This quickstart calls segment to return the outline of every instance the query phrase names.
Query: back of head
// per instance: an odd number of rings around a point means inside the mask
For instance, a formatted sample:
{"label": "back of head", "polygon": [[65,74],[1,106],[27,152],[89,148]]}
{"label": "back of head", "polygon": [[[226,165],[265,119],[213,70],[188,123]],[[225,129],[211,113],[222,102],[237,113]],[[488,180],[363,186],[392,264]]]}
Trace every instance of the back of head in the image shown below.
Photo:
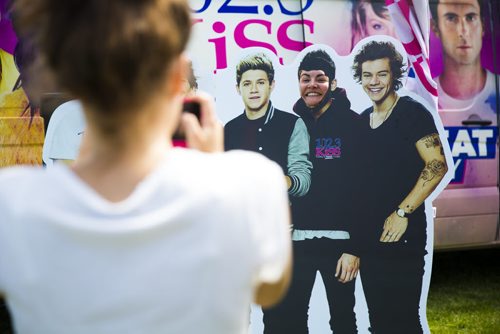
{"label": "back of head", "polygon": [[298,77],[300,80],[300,72],[303,71],[321,70],[325,72],[331,82],[335,77],[336,67],[334,62],[327,52],[323,50],[315,50],[306,54],[300,63],[298,70]]}
{"label": "back of head", "polygon": [[49,68],[60,87],[100,113],[102,117],[115,115],[123,110],[132,110],[153,95],[159,85],[164,85],[166,77],[172,65],[185,48],[189,37],[191,24],[189,8],[186,0],[63,0],[17,0],[14,5],[14,22],[20,36],[28,36],[33,39],[45,64]]}

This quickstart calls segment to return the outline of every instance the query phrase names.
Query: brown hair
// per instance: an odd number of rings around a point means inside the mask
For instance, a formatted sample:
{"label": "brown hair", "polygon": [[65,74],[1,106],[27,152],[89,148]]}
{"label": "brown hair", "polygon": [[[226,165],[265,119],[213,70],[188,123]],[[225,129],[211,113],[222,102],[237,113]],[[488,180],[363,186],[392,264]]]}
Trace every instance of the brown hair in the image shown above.
{"label": "brown hair", "polygon": [[352,68],[353,72],[353,78],[360,84],[362,80],[362,65],[364,62],[387,58],[389,61],[393,83],[392,81],[392,88],[396,91],[403,86],[402,82],[406,68],[402,55],[397,51],[391,42],[387,42],[371,41],[363,46],[361,50],[355,55]]}
{"label": "brown hair", "polygon": [[[431,12],[432,18],[436,23],[440,20],[439,19],[437,12],[437,8],[440,2],[440,0],[430,0],[429,3],[430,10]],[[480,11],[479,15],[482,23],[486,22],[485,21],[485,16],[484,18],[485,12],[485,3],[481,0],[476,0],[479,6]],[[454,2],[448,2],[451,4]]]}
{"label": "brown hair", "polygon": [[184,49],[189,37],[191,24],[189,8],[186,0],[62,0],[17,0],[14,4],[14,23],[20,35],[33,37],[44,61],[52,72],[61,88],[98,111],[100,116],[115,116],[123,110],[132,110],[153,95],[157,86],[163,84],[171,65]]}

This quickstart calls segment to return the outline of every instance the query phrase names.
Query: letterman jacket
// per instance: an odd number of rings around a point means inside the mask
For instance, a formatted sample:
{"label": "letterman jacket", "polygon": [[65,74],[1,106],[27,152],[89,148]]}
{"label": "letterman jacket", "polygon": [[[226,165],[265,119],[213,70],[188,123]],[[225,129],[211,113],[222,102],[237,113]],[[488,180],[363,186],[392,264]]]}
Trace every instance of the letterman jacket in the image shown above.
{"label": "letterman jacket", "polygon": [[265,115],[257,120],[249,120],[244,112],[226,124],[224,128],[225,136],[225,150],[239,149],[248,150],[260,153],[279,164],[283,170],[284,174],[290,177],[292,185],[289,190],[289,195],[296,197],[303,196],[308,192],[311,181],[311,174],[312,164],[309,158],[309,136],[305,125],[302,119],[293,114],[282,111],[273,107],[271,100]]}

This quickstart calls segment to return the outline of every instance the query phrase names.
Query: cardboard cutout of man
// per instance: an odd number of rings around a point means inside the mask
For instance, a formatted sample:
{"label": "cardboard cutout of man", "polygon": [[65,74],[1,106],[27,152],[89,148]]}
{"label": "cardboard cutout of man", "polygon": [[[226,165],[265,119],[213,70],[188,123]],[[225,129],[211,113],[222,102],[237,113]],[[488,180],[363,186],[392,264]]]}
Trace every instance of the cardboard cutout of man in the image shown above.
{"label": "cardboard cutout of man", "polygon": [[289,196],[299,197],[307,193],[311,182],[310,177],[312,165],[309,159],[309,137],[303,121],[295,115],[280,110],[274,107],[270,99],[271,94],[275,86],[273,65],[270,59],[263,53],[258,53],[247,56],[241,60],[236,67],[236,88],[244,104],[244,112],[226,124],[224,129],[225,135],[225,150],[241,149],[259,152],[280,165],[284,172],[288,187]]}
{"label": "cardboard cutout of man", "polygon": [[308,194],[295,202],[293,207],[294,227],[292,236],[294,247],[294,261],[292,282],[288,293],[282,302],[277,306],[264,312],[265,333],[308,333],[308,311],[310,299],[317,271],[321,274],[325,286],[330,312],[330,327],[334,333],[357,333],[354,309],[355,299],[354,295],[355,281],[359,265],[359,260],[354,249],[355,226],[356,222],[353,214],[355,210],[354,189],[358,189],[357,176],[358,128],[361,124],[358,114],[350,110],[350,103],[343,89],[338,88],[335,76],[335,63],[325,50],[314,50],[307,53],[300,63],[298,70],[299,89],[301,97],[294,106],[294,111],[305,121],[310,137],[309,145],[313,164],[311,189]]}
{"label": "cardboard cutout of man", "polygon": [[495,120],[494,102],[496,97],[495,88],[495,75],[482,67],[480,57],[484,32],[484,4],[482,0],[436,0],[436,4],[431,4],[432,18],[432,29],[441,41],[443,54],[443,72],[435,79],[438,85],[439,99],[439,108],[445,110],[455,110],[462,111],[474,107],[476,113],[485,118]]}
{"label": "cardboard cutout of man", "polygon": [[368,306],[371,328],[376,333],[422,333],[419,311],[426,253],[427,225],[424,202],[438,185],[448,170],[438,131],[431,114],[423,105],[407,96],[399,96],[396,91],[402,87],[402,81],[405,70],[405,62],[392,43],[373,41],[364,45],[354,58],[354,79],[360,83],[373,105],[362,113],[362,120],[369,127],[363,136],[364,140],[366,165],[363,192],[360,196],[364,196],[362,211],[366,214],[361,231],[362,263],[361,269],[363,288]]}

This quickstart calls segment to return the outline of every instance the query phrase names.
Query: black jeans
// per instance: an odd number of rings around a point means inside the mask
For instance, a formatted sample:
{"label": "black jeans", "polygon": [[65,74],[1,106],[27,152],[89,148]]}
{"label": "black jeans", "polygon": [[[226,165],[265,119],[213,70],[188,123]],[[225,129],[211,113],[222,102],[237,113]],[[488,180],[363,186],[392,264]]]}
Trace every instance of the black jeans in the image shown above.
{"label": "black jeans", "polygon": [[361,258],[360,270],[363,288],[368,308],[372,333],[379,334],[419,334],[423,332],[419,316],[419,307],[422,289],[422,282],[424,271],[424,260],[425,250],[408,249],[403,240],[397,244],[388,243],[382,244]]}
{"label": "black jeans", "polygon": [[357,333],[354,309],[355,299],[354,292],[355,280],[348,283],[340,283],[335,276],[337,262],[344,251],[346,240],[317,239],[297,241],[293,242],[294,253],[293,274],[291,286],[283,301],[275,307],[263,310],[264,334],[302,334],[309,333],[307,325],[309,303],[317,270],[321,275],[324,282],[330,310],[330,327],[335,334],[348,334]]}

